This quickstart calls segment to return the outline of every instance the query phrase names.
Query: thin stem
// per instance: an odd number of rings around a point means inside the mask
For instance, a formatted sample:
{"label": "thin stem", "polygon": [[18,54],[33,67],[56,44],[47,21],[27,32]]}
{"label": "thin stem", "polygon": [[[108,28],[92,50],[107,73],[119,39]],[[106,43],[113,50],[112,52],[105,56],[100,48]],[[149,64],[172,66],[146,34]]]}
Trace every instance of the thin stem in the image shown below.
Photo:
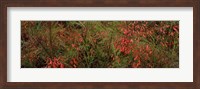
{"label": "thin stem", "polygon": [[52,52],[53,54],[52,43],[52,30],[51,25],[52,27],[52,22],[49,22],[49,35],[50,43],[50,47],[51,53],[50,51],[51,59],[53,55]]}

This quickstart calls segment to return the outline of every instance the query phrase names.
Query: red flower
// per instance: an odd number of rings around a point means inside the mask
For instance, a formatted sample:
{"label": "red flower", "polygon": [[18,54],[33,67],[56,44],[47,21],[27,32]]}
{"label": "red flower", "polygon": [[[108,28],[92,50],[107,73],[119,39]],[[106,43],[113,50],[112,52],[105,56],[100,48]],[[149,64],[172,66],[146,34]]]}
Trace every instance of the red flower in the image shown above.
{"label": "red flower", "polygon": [[146,45],[146,51],[149,51],[150,50],[149,45]]}
{"label": "red flower", "polygon": [[47,68],[64,68],[64,64],[63,64],[58,60],[61,58],[55,58],[55,56],[53,60],[49,58],[46,59],[49,60],[49,63],[47,64]]}
{"label": "red flower", "polygon": [[79,42],[83,42],[83,39],[81,38],[79,38]]}
{"label": "red flower", "polygon": [[74,44],[72,44],[73,49],[76,45]]}
{"label": "red flower", "polygon": [[178,31],[179,27],[177,26],[173,26],[173,30],[177,32],[178,34]]}
{"label": "red flower", "polygon": [[60,68],[64,68],[64,64],[62,64],[61,63]]}

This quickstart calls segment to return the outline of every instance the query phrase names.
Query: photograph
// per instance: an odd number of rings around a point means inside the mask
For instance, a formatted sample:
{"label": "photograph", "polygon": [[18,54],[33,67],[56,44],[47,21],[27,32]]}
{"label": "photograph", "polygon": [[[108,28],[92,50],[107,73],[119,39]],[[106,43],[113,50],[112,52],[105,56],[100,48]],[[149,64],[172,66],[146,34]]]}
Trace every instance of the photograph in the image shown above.
{"label": "photograph", "polygon": [[0,0],[0,11],[1,12],[0,19],[0,70],[0,88],[7,89],[16,88],[29,89],[58,89],[62,88],[67,89],[146,89],[200,89],[200,34],[200,25],[199,17],[200,5],[200,0],[154,0],[150,1],[144,0],[25,0]]}
{"label": "photograph", "polygon": [[179,68],[179,21],[115,21],[23,21],[22,19],[21,24],[21,68]]}

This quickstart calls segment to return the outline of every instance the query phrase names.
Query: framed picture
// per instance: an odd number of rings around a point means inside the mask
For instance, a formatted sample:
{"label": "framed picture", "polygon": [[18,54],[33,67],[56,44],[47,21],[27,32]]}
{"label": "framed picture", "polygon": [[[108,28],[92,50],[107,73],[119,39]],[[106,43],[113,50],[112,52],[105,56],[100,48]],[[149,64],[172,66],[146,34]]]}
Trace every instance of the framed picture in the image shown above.
{"label": "framed picture", "polygon": [[199,46],[199,0],[155,0],[151,1],[143,0],[120,0],[116,1],[112,0],[72,0],[62,0],[58,1],[52,0],[13,0],[1,0],[0,44],[0,87],[5,89],[32,88],[36,89],[43,88],[50,88],[54,89],[65,88],[101,88],[105,89],[109,88],[146,89],[200,89],[200,81]]}

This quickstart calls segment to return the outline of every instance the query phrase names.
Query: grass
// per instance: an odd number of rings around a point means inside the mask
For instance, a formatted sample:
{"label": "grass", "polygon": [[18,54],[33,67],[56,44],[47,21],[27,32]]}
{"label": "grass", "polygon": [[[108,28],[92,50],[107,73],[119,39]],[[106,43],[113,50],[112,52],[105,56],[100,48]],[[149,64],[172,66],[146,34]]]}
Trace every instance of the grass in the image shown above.
{"label": "grass", "polygon": [[21,21],[21,67],[24,68],[179,68],[179,21]]}

